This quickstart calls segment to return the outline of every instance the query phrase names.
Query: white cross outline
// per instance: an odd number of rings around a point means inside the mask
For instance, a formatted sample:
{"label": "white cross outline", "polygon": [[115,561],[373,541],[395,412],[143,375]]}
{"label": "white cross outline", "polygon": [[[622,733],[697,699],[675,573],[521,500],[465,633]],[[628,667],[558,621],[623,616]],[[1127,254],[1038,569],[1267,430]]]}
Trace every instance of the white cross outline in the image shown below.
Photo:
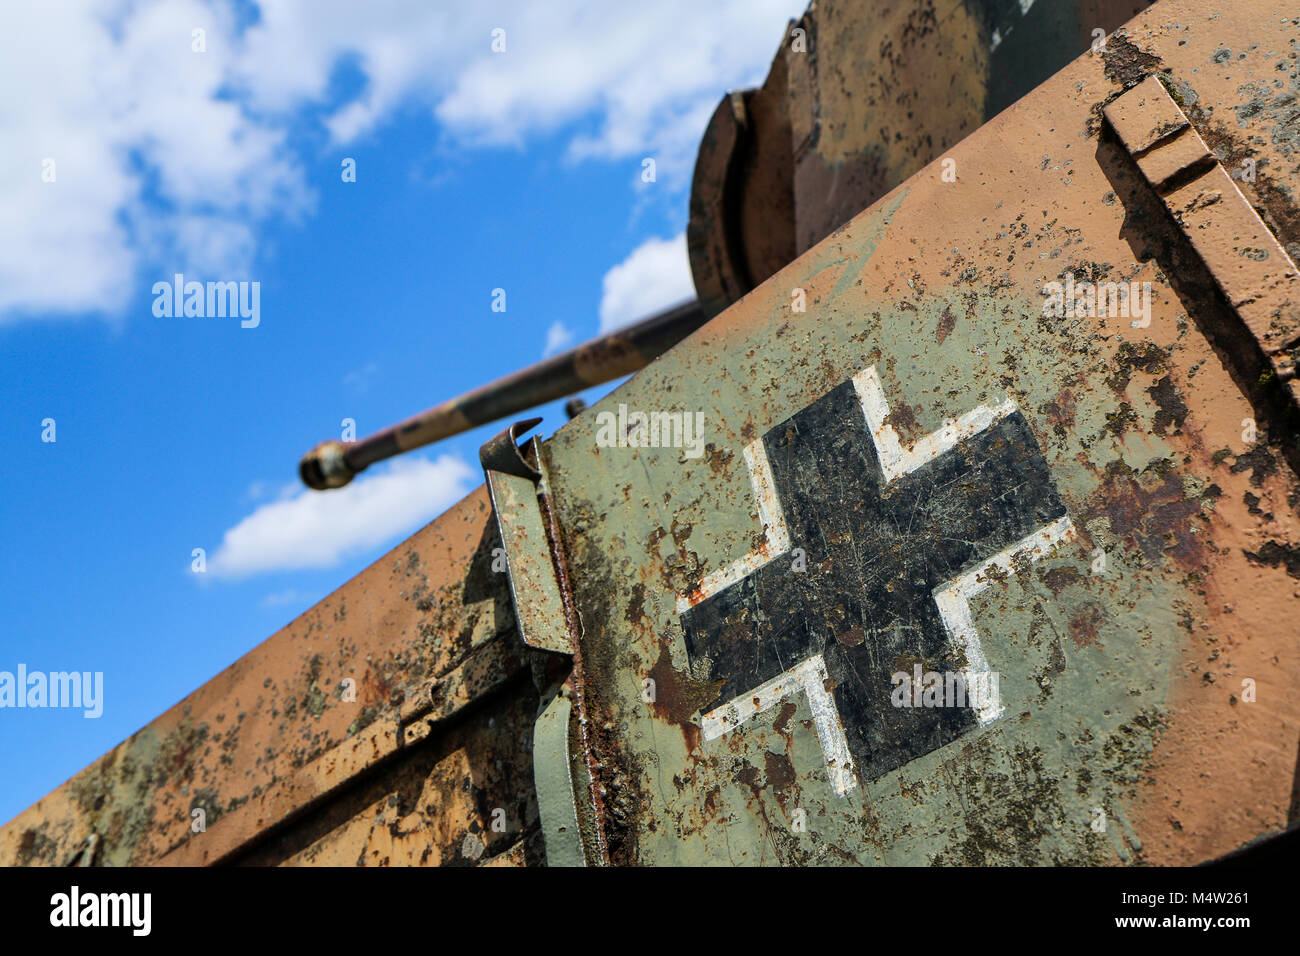
{"label": "white cross outline", "polygon": [[[991,676],[968,600],[987,586],[992,569],[1013,574],[1017,556],[1036,562],[1061,542],[1075,538],[1075,530],[1067,513],[966,572],[934,589],[932,594],[948,634],[964,652],[967,666],[961,671],[967,687],[988,688],[989,692],[979,696],[974,708],[979,726],[989,725],[1004,712],[996,682]],[[858,786],[843,727],[832,694],[826,688],[827,675],[823,655],[815,654],[762,685],[702,715],[702,731],[705,741],[717,739],[801,689],[807,696],[833,790],[842,797]],[[1018,410],[1010,398],[994,408],[980,405],[905,448],[889,420],[890,408],[874,365],[857,373],[852,379],[887,486]],[[760,437],[743,448],[765,541],[743,557],[705,576],[695,590],[676,596],[679,615],[790,551],[790,537],[763,441]]]}

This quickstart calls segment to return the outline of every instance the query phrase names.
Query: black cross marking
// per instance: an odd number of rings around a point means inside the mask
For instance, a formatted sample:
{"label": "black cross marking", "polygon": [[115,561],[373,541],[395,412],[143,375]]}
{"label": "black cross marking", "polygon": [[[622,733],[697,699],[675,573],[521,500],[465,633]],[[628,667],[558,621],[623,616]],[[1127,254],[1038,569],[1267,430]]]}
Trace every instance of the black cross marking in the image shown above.
{"label": "black cross marking", "polygon": [[808,692],[835,787],[841,793],[855,785],[847,763],[867,782],[943,745],[997,713],[988,707],[899,708],[891,705],[892,673],[922,671],[981,673],[988,669],[964,599],[982,586],[991,566],[1014,574],[1013,558],[1034,560],[1073,531],[1043,455],[1024,417],[1010,401],[997,409],[979,408],[904,450],[887,419],[889,412],[874,369],[866,370],[775,427],[748,451],[762,510],[766,483],[770,552],[799,547],[806,551],[807,572],[793,571],[791,553],[749,556],[709,587],[678,600],[691,663],[723,682],[719,707],[706,715],[706,738],[719,735],[800,688]]}

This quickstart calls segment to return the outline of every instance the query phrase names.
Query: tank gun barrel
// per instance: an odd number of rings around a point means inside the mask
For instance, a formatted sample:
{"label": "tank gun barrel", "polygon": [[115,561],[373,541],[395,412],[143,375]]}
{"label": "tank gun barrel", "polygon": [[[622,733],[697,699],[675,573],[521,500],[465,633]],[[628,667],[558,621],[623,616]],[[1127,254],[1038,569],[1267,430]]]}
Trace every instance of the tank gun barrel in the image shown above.
{"label": "tank gun barrel", "polygon": [[639,370],[708,321],[698,302],[689,301],[595,339],[456,397],[355,442],[325,441],[302,457],[298,470],[306,486],[319,490],[342,487],[371,464],[495,421]]}

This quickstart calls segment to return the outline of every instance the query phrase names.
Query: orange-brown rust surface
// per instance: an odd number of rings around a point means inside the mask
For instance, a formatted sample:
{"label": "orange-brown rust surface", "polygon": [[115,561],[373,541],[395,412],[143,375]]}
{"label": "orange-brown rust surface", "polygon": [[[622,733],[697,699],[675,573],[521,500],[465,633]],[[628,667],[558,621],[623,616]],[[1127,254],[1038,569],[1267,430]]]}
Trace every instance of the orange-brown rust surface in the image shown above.
{"label": "orange-brown rust surface", "polygon": [[527,675],[520,675],[508,691],[480,709],[478,718],[447,732],[300,819],[294,826],[234,861],[239,865],[420,866],[533,865],[544,860],[532,783],[530,740],[539,698]]}
{"label": "orange-brown rust surface", "polygon": [[706,131],[695,169],[688,236],[693,277],[703,309],[712,316],[778,270],[1063,67],[1094,42],[1096,30],[1111,31],[1150,4],[1151,0],[1069,0],[1020,4],[992,0],[816,0],[786,30],[763,87],[724,97]]}
{"label": "orange-brown rust surface", "polygon": [[[256,831],[231,839],[222,817],[237,818],[240,808],[263,801],[309,767],[326,789],[382,755],[382,746],[367,739],[395,721],[403,700],[458,663],[471,650],[514,627],[505,580],[489,571],[496,528],[482,487],[133,736],[0,829],[0,864],[59,864],[92,832],[101,838],[96,863],[138,864],[155,862],[188,839],[194,844],[211,835],[234,847]],[[325,767],[349,741],[362,748],[351,766]],[[191,835],[192,810],[203,810],[208,831]],[[348,677],[356,682],[356,701],[343,701],[342,682]],[[256,828],[263,814],[246,814],[237,829]]]}

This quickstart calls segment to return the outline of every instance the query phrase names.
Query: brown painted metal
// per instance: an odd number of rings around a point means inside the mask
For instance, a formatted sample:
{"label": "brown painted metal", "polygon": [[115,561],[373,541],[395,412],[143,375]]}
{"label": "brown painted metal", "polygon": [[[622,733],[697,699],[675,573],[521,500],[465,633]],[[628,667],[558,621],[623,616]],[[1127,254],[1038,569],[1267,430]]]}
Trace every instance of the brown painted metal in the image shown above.
{"label": "brown painted metal", "polygon": [[[536,806],[532,796],[531,727],[539,701],[527,663],[530,651],[517,639],[506,576],[491,571],[492,550],[500,545],[486,491],[481,488],[167,712],[0,830],[0,864],[58,865],[91,834],[99,839],[96,862],[105,865],[214,862],[389,864],[473,864],[496,858],[540,860]],[[355,680],[356,701],[345,700],[340,683]],[[196,808],[205,814],[205,832],[192,832]]]}
{"label": "brown painted metal", "polygon": [[712,317],[797,256],[794,228],[793,166],[790,147],[790,122],[786,114],[785,57],[779,52],[763,88],[729,94],[722,99],[705,131],[697,157],[692,184],[687,239],[692,276],[702,309]]}
{"label": "brown painted metal", "polygon": [[1266,355],[1278,380],[1300,400],[1300,383],[1296,379],[1296,349],[1300,342],[1300,271],[1187,118],[1159,79],[1153,76],[1106,106],[1104,114],[1152,187],[1156,189],[1251,336]]}
{"label": "brown painted metal", "polygon": [[873,2],[815,0],[801,18],[788,25],[765,82],[759,89],[733,92],[722,99],[705,133],[695,167],[687,237],[693,276],[701,306],[714,316],[1091,47],[1097,29],[1108,33],[1149,5],[1151,0],[1047,0],[1026,4],[1004,0]]}
{"label": "brown painted metal", "polygon": [[298,470],[304,483],[315,490],[343,487],[369,465],[428,444],[634,372],[696,330],[707,318],[695,303],[689,301],[468,392],[351,444],[327,440],[302,457]]}

